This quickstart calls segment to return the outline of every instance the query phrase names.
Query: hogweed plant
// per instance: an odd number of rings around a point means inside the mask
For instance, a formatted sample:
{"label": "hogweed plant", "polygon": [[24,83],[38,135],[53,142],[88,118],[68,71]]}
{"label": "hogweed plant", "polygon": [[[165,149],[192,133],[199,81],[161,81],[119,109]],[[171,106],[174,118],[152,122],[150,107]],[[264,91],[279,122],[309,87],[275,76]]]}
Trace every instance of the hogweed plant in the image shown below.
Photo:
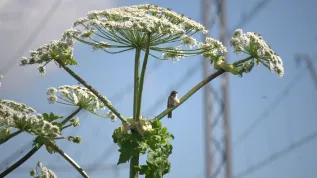
{"label": "hogweed plant", "polygon": [[[161,119],[182,104],[206,84],[226,72],[240,76],[251,71],[255,65],[262,65],[282,78],[284,73],[282,60],[264,40],[260,34],[249,32],[244,33],[241,29],[234,30],[230,44],[236,54],[245,57],[229,65],[224,56],[228,49],[218,40],[208,37],[200,43],[194,36],[208,33],[205,27],[197,22],[181,14],[172,11],[171,9],[145,4],[102,10],[90,11],[86,18],[81,18],[74,22],[73,28],[65,31],[60,40],[55,40],[31,52],[29,57],[22,57],[21,66],[38,64],[38,70],[42,76],[46,73],[45,66],[52,62],[64,70],[81,84],[80,86],[61,86],[56,88],[52,87],[47,90],[48,102],[52,104],[63,104],[77,107],[77,109],[67,117],[58,116],[53,113],[39,113],[24,104],[2,99],[0,106],[0,123],[1,133],[0,138],[2,144],[22,132],[26,132],[35,136],[33,149],[17,162],[0,174],[2,178],[19,166],[44,145],[49,153],[57,153],[64,157],[83,177],[89,177],[86,172],[59,147],[55,141],[60,138],[79,144],[82,138],[78,136],[63,136],[63,129],[80,126],[79,119],[74,116],[80,111],[85,110],[100,117],[108,118],[112,121],[120,120],[121,126],[115,129],[112,136],[113,140],[119,147],[120,154],[117,164],[130,163],[130,178],[136,178],[140,175],[145,175],[146,178],[161,178],[171,170],[171,164],[168,159],[173,149],[171,141],[174,137],[166,128],[162,126]],[[101,50],[107,53],[114,54],[135,50],[134,63],[134,83],[133,116],[125,117],[114,107],[108,99],[96,90],[70,68],[69,66],[78,64],[73,55],[75,41],[91,46],[93,50]],[[153,118],[141,115],[143,86],[146,72],[148,59],[152,58],[160,60],[171,60],[175,62],[195,55],[201,55],[213,65],[216,71],[196,85],[183,96],[176,105],[168,108]],[[42,176],[39,171],[32,169],[30,175],[37,177],[57,177],[53,172],[39,164]],[[147,154],[147,160],[145,165],[139,165],[139,156]],[[144,53],[144,59],[141,67],[141,53]],[[18,130],[11,133],[12,127]]]}

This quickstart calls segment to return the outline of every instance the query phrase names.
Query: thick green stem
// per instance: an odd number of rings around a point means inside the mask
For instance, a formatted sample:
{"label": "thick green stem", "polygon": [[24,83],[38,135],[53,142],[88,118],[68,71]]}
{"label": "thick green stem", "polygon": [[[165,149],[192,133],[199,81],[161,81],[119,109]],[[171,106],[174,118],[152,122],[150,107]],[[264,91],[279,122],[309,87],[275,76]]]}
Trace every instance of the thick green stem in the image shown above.
{"label": "thick green stem", "polygon": [[140,57],[141,49],[139,48],[136,49],[135,58],[134,75],[134,95],[133,112],[134,120],[138,120],[139,118],[135,117],[137,116],[138,104],[138,100],[139,86],[140,70]]}
{"label": "thick green stem", "polygon": [[0,140],[0,145],[4,143],[10,139],[18,135],[24,131],[21,130],[19,130],[11,134],[7,137],[3,139]]}
{"label": "thick green stem", "polygon": [[[15,163],[9,167],[4,171],[0,174],[0,177],[3,177],[10,173],[21,165],[26,161],[36,152],[41,148],[43,144],[38,145],[40,146],[34,147],[28,152],[28,153]],[[64,123],[63,125],[69,120],[77,114],[81,109],[80,107],[72,113],[60,123]]]}
{"label": "thick green stem", "polygon": [[180,103],[177,105],[173,107],[171,107],[167,109],[161,113],[157,116],[156,115],[155,119],[159,119],[159,120],[166,116],[167,114],[175,109],[183,103],[190,97],[195,93],[201,88],[209,82],[219,76],[225,72],[224,70],[219,70],[217,71],[206,78],[199,83],[193,88],[188,92],[180,99]]}
{"label": "thick green stem", "polygon": [[142,68],[140,80],[139,87],[138,97],[137,110],[136,118],[140,118],[141,109],[142,103],[142,96],[144,81],[146,69],[147,64],[150,50],[150,45],[151,35],[149,32],[147,35],[147,47],[146,49],[144,58]]}
{"label": "thick green stem", "polygon": [[62,150],[58,147],[57,146],[49,145],[52,146],[54,148],[56,152],[57,152],[72,165],[83,177],[88,178],[89,178],[88,174],[78,165],[75,161]]}
{"label": "thick green stem", "polygon": [[55,61],[68,73],[79,82],[92,92],[93,94],[97,96],[99,100],[103,102],[108,108],[110,110],[123,122],[126,122],[126,119],[114,108],[110,102],[106,99],[96,90],[78,75],[64,64],[58,60]]}
{"label": "thick green stem", "polygon": [[[135,58],[134,77],[134,92],[133,111],[133,116],[135,121],[139,120],[139,117],[137,117],[138,109],[138,102],[140,78],[140,57],[141,49],[139,48],[136,49]],[[139,156],[135,156],[130,159],[130,178],[138,178],[138,170],[133,166],[138,166],[139,164]],[[132,133],[135,134],[137,133]]]}
{"label": "thick green stem", "polygon": [[139,156],[135,156],[131,158],[130,163],[130,178],[138,178],[138,170],[133,166],[138,166],[139,164]]}

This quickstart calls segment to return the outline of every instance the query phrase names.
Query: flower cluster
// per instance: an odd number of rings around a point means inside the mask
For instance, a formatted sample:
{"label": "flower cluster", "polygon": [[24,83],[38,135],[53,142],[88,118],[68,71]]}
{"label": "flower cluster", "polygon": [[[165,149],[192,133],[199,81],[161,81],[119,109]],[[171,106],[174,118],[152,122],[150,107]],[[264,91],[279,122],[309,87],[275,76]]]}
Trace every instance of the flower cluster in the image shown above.
{"label": "flower cluster", "polygon": [[34,51],[30,50],[30,56],[29,58],[25,57],[22,57],[21,64],[21,66],[36,64],[39,64],[38,70],[41,75],[45,75],[45,67],[50,61],[54,60],[58,60],[66,65],[72,65],[76,64],[76,62],[73,58],[73,47],[74,41],[72,37],[73,36],[79,33],[78,31],[71,29],[70,30],[66,30],[63,34],[61,40],[54,40],[47,44],[41,46],[37,49]]}
{"label": "flower cluster", "polygon": [[75,136],[77,137],[72,136],[68,136],[67,140],[68,138],[68,141],[71,141],[75,143],[80,143],[82,141],[82,137],[80,136]]}
{"label": "flower cluster", "polygon": [[[87,31],[82,32],[81,35],[84,38],[89,38],[96,31],[100,31],[99,35],[103,34],[100,32],[124,31],[128,31],[149,32],[153,34],[157,34],[166,35],[166,37],[176,35],[182,35],[187,33],[191,33],[200,32],[206,33],[207,31],[202,25],[191,19],[186,17],[182,14],[179,14],[168,9],[148,4],[139,5],[127,6],[117,8],[113,8],[106,10],[96,10],[88,12],[87,18],[81,18],[74,22],[75,27],[79,25],[83,26]],[[126,41],[122,39],[122,42]]]}
{"label": "flower cluster", "polygon": [[[105,106],[103,102],[99,100],[97,96],[92,93],[89,89],[76,85],[71,86],[69,85],[65,85],[57,88],[50,87],[47,91],[48,99],[49,103],[58,103],[68,105],[78,106],[92,113],[100,116],[103,117],[111,118],[112,121],[115,121],[116,119],[115,115],[111,112],[107,114],[103,114],[97,113],[97,110],[104,110]],[[110,105],[111,105],[111,101],[107,100]]]}
{"label": "flower cluster", "polygon": [[10,128],[10,127],[19,129],[30,133],[34,135],[37,135],[47,137],[55,137],[60,135],[60,130],[58,126],[56,126],[49,122],[45,120],[44,119],[42,115],[37,113],[36,112],[33,108],[29,107],[28,107],[24,104],[9,100],[2,100],[0,104],[0,129]]}
{"label": "flower cluster", "polygon": [[110,118],[112,122],[116,121],[117,119],[116,115],[111,111],[109,111],[107,115],[108,115],[108,118]]}
{"label": "flower cluster", "polygon": [[224,55],[222,54],[228,51],[227,50],[225,46],[219,41],[209,37],[207,37],[205,41],[205,43],[201,43],[199,44],[200,50],[202,54],[205,58],[208,58],[213,59],[220,55]]}
{"label": "flower cluster", "polygon": [[[30,176],[33,176],[35,178],[57,178],[56,174],[54,172],[47,168],[43,166],[41,162],[38,162],[36,169],[31,169],[30,172]],[[39,168],[41,172],[36,171],[38,170],[37,167]]]}
{"label": "flower cluster", "polygon": [[[86,18],[81,18],[74,22],[74,28],[81,27],[85,29],[79,33],[81,34],[76,34],[72,37],[79,41],[92,46],[94,50],[98,48],[110,53],[107,48],[127,48],[127,50],[138,48],[145,50],[149,36],[150,34],[150,49],[163,54],[163,59],[174,59],[178,60],[186,55],[199,54],[199,50],[188,51],[181,49],[182,46],[191,48],[197,46],[197,40],[192,36],[197,33],[200,32],[205,34],[207,31],[203,25],[181,14],[174,12],[170,9],[148,4],[128,6],[103,10],[95,10],[89,12]],[[175,43],[174,47],[157,47],[160,45],[167,44]],[[103,39],[106,41],[100,41],[97,39]],[[127,51],[125,49],[119,52]],[[181,42],[177,44],[174,42]]]}
{"label": "flower cluster", "polygon": [[[237,29],[237,30],[233,32],[233,37],[230,42],[230,45],[234,48],[234,52],[237,54],[245,53],[256,59],[255,63],[259,65],[260,64],[262,64],[267,67],[273,72],[276,72],[278,76],[283,76],[284,72],[283,63],[281,59],[271,48],[263,39],[261,35],[253,32],[249,32],[243,33],[242,29]],[[251,63],[246,65],[252,65],[252,60]]]}
{"label": "flower cluster", "polygon": [[152,131],[152,125],[151,121],[147,119],[142,116],[139,117],[141,118],[137,121],[135,121],[132,117],[128,118],[127,117],[127,122],[123,122],[121,126],[119,127],[120,129],[120,134],[122,133],[126,133],[130,130],[135,130],[142,135],[143,135],[148,132]]}
{"label": "flower cluster", "polygon": [[77,118],[72,118],[70,121],[71,125],[74,127],[76,127],[80,125],[80,121],[79,118],[75,117]]}

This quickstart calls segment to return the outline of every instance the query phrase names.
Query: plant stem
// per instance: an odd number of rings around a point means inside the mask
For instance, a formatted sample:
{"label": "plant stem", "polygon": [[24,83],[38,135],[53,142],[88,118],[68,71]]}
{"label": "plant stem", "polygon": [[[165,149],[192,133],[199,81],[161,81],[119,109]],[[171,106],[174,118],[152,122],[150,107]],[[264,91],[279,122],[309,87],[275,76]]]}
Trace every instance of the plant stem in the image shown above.
{"label": "plant stem", "polygon": [[236,66],[245,62],[255,57],[250,56],[248,57],[238,61],[234,62],[233,65]]}
{"label": "plant stem", "polygon": [[134,95],[133,112],[134,120],[139,120],[139,118],[137,118],[138,102],[139,85],[140,72],[139,71],[140,61],[140,57],[141,49],[139,48],[137,48],[135,53],[135,57],[134,74]]}
{"label": "plant stem", "polygon": [[67,128],[72,126],[72,124],[68,124],[70,125],[63,126],[62,129],[63,130]]}
{"label": "plant stem", "polygon": [[[36,152],[41,148],[43,144],[41,144],[37,147],[33,147],[28,153],[15,163],[9,167],[4,171],[0,174],[0,177],[3,177],[10,173],[21,165],[27,160]],[[72,113],[60,123],[63,123],[64,122],[63,126],[68,120],[69,120],[73,117],[79,112],[81,108],[80,107]]]}
{"label": "plant stem", "polygon": [[55,61],[68,73],[74,78],[88,89],[94,94],[98,97],[98,99],[104,103],[108,108],[110,110],[123,122],[126,122],[126,119],[114,108],[110,102],[106,99],[96,90],[84,80],[80,77],[73,71],[64,64],[58,60]]}
{"label": "plant stem", "polygon": [[22,130],[19,130],[11,134],[7,137],[1,140],[0,141],[0,145],[4,143],[10,139],[14,137],[23,132]]}
{"label": "plant stem", "polygon": [[167,114],[175,109],[183,103],[190,97],[195,93],[201,88],[209,82],[219,76],[225,72],[224,70],[219,70],[214,73],[210,75],[203,80],[199,83],[193,88],[188,92],[180,99],[180,103],[177,105],[173,107],[171,107],[162,112],[157,116],[154,118],[160,120],[167,115]]}
{"label": "plant stem", "polygon": [[142,96],[144,81],[146,69],[147,64],[148,60],[148,58],[150,50],[150,46],[151,34],[149,33],[146,35],[148,36],[147,41],[147,47],[146,49],[144,58],[142,68],[140,80],[139,87],[138,97],[137,110],[136,118],[140,118],[141,109],[142,103]]}
{"label": "plant stem", "polygon": [[130,178],[138,178],[138,170],[133,166],[138,166],[139,164],[139,156],[135,156],[131,158],[130,161]]}
{"label": "plant stem", "polygon": [[37,147],[34,147],[24,156],[19,160],[4,171],[0,174],[0,177],[4,177],[10,173],[21,165],[27,160],[37,151],[41,148],[42,145],[41,145]]}
{"label": "plant stem", "polygon": [[75,111],[62,121],[61,124],[64,125],[77,114],[79,113],[82,108],[80,107],[78,107]]}
{"label": "plant stem", "polygon": [[75,161],[62,150],[58,147],[57,146],[49,145],[52,146],[55,150],[57,152],[71,164],[83,177],[88,178],[89,178],[88,174],[78,165]]}
{"label": "plant stem", "polygon": [[[139,117],[137,117],[138,110],[139,110],[138,106],[139,90],[140,82],[139,80],[140,76],[139,72],[140,68],[140,57],[141,49],[139,48],[136,49],[135,57],[134,76],[134,92],[133,111],[133,118],[135,121],[139,120]],[[138,178],[138,170],[133,167],[139,165],[139,156],[133,156],[130,160],[130,178]],[[138,134],[136,133],[131,133],[134,134]]]}

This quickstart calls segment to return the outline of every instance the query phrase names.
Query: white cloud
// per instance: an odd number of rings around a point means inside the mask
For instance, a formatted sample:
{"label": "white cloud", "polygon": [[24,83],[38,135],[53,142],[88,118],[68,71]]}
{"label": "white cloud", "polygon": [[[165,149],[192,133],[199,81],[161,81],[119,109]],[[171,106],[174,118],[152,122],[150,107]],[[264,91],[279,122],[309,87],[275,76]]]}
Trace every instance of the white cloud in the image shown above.
{"label": "white cloud", "polygon": [[[28,55],[29,50],[35,49],[41,45],[55,39],[60,39],[62,32],[71,27],[75,20],[86,15],[88,11],[98,9],[107,9],[116,6],[115,0],[2,0],[0,3],[0,52],[1,56],[0,61],[0,72],[4,73],[5,77],[2,81],[2,90],[12,91],[16,88],[18,89],[23,86],[39,77],[36,71],[36,66],[32,67],[19,67],[20,57],[24,55]],[[45,26],[39,33],[35,39],[30,42],[32,43],[25,48],[22,55],[20,55],[18,51],[24,44],[46,15],[49,10],[57,2],[61,2],[51,18],[45,23],[44,21]],[[47,67],[48,72],[56,68],[53,64]],[[11,57],[18,56],[15,58]]]}

